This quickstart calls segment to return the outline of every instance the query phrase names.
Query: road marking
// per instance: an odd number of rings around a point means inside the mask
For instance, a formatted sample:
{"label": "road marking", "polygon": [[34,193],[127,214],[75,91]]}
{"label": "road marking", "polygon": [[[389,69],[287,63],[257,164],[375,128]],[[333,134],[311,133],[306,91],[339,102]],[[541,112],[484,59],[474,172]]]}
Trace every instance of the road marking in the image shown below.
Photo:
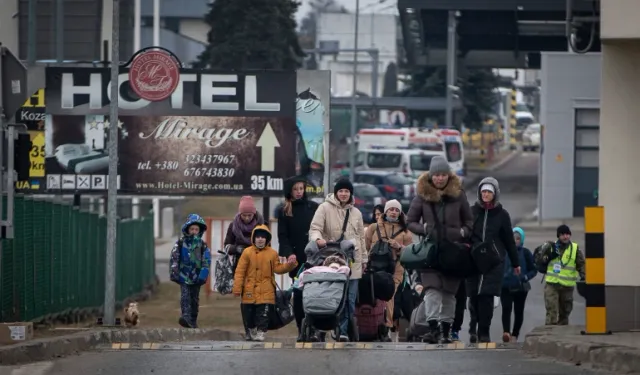
{"label": "road marking", "polygon": [[402,351],[428,351],[451,350],[463,351],[474,350],[513,350],[521,348],[521,344],[505,343],[488,343],[466,344],[462,342],[457,342],[446,344],[402,343],[351,343],[335,342],[321,343],[317,342],[295,343],[269,342],[217,342],[213,341],[205,345],[200,345],[173,343],[142,343],[138,344],[120,343],[115,343],[109,346],[99,347],[99,350],[107,351],[114,350],[118,351],[151,350],[186,351],[215,351],[258,350],[290,349],[299,350],[379,350]]}

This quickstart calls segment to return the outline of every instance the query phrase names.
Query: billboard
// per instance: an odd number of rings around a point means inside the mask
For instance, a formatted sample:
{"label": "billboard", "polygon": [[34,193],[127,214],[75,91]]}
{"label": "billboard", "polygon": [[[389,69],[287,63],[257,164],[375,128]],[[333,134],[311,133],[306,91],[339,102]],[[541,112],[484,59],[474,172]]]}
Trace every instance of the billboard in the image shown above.
{"label": "billboard", "polygon": [[110,88],[109,70],[102,68],[54,68],[46,69],[46,89],[47,114],[45,128],[45,157],[46,191],[51,192],[103,193],[107,186],[109,154],[107,150],[109,127],[118,126],[118,187],[121,192],[135,194],[275,195],[282,195],[283,180],[296,174],[295,162],[296,138],[296,72],[268,71],[244,72],[225,72],[182,70],[178,87],[169,98],[158,102],[151,102],[141,99],[131,90],[125,68],[120,73],[119,119],[113,121],[108,117]]}
{"label": "billboard", "polygon": [[329,165],[329,154],[328,150],[330,123],[329,124],[330,114],[331,80],[330,71],[304,70],[298,70],[297,75],[296,120],[298,132],[296,140],[296,175],[305,177],[308,182],[307,193],[312,197],[324,197],[324,185],[328,179]]}
{"label": "billboard", "polygon": [[15,186],[17,192],[24,193],[39,193],[45,189],[45,171],[44,167],[45,155],[45,151],[44,132],[46,119],[45,104],[45,94],[44,89],[39,89],[36,93],[26,100],[22,107],[17,110],[15,114],[15,122],[25,124],[31,139],[32,145],[29,156],[30,158],[30,164],[29,179],[22,181],[16,181]]}

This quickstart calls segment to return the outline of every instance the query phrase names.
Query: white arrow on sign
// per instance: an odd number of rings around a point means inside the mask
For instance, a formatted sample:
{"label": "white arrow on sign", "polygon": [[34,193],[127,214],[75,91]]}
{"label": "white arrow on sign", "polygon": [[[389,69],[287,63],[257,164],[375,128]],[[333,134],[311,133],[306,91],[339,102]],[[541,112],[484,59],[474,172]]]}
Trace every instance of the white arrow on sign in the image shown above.
{"label": "white arrow on sign", "polygon": [[264,172],[271,172],[275,171],[275,148],[280,146],[275,133],[271,127],[270,123],[267,123],[264,129],[257,142],[256,146],[261,148],[261,170]]}

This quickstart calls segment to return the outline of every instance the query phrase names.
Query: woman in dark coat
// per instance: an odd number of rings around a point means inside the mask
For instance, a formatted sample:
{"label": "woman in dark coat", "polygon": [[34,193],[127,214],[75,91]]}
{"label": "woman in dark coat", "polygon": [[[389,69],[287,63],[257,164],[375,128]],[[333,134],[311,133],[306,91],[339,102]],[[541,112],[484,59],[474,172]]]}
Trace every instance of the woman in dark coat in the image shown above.
{"label": "woman in dark coat", "polygon": [[[470,235],[473,218],[471,214],[469,204],[462,188],[460,179],[452,173],[447,161],[443,157],[437,156],[431,160],[429,172],[420,176],[417,182],[417,196],[413,199],[407,214],[408,229],[417,235],[424,236],[429,232],[432,236],[437,234],[435,228],[436,222],[440,223],[443,228],[442,233],[446,240],[453,242],[463,242]],[[425,291],[426,315],[430,330],[422,340],[429,343],[444,342],[451,343],[451,327],[454,319],[456,300],[455,296],[462,279],[447,275],[433,269],[419,270],[419,279],[421,286]],[[435,218],[434,211],[439,216]]]}
{"label": "woman in dark coat", "polygon": [[[278,228],[279,256],[288,258],[291,255],[296,255],[299,265],[292,271],[288,274],[294,280],[300,268],[306,261],[305,248],[309,241],[309,230],[311,222],[318,207],[318,203],[308,199],[306,192],[306,179],[295,177],[286,181],[284,185],[285,202],[282,209],[279,213],[278,220]],[[302,292],[294,288],[293,299],[293,303],[294,313],[299,335],[304,313],[302,303]]]}
{"label": "woman in dark coat", "polygon": [[[501,295],[504,272],[504,262],[505,256],[509,257],[515,275],[520,275],[519,257],[513,235],[510,215],[499,202],[500,191],[498,181],[490,176],[481,181],[478,187],[478,200],[471,209],[474,217],[471,239],[473,248],[485,244],[491,249],[496,249],[502,261],[485,273],[467,279],[466,284],[467,294],[470,299],[470,312],[471,316],[470,335],[471,342],[490,342],[490,325],[493,317],[494,305],[494,297]],[[475,326],[477,321],[477,332]]]}

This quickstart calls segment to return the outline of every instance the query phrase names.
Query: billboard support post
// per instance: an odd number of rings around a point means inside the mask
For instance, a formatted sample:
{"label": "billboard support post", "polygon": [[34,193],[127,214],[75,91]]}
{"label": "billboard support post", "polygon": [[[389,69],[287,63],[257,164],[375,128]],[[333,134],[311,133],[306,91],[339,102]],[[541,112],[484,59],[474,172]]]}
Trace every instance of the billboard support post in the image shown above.
{"label": "billboard support post", "polygon": [[117,223],[117,186],[118,164],[118,117],[119,87],[118,80],[120,63],[119,65],[119,46],[120,0],[113,0],[111,55],[111,86],[110,119],[108,146],[109,163],[108,170],[107,219],[106,258],[105,281],[105,294],[103,324],[108,325],[115,325],[115,298],[116,280],[115,276],[116,258]]}

